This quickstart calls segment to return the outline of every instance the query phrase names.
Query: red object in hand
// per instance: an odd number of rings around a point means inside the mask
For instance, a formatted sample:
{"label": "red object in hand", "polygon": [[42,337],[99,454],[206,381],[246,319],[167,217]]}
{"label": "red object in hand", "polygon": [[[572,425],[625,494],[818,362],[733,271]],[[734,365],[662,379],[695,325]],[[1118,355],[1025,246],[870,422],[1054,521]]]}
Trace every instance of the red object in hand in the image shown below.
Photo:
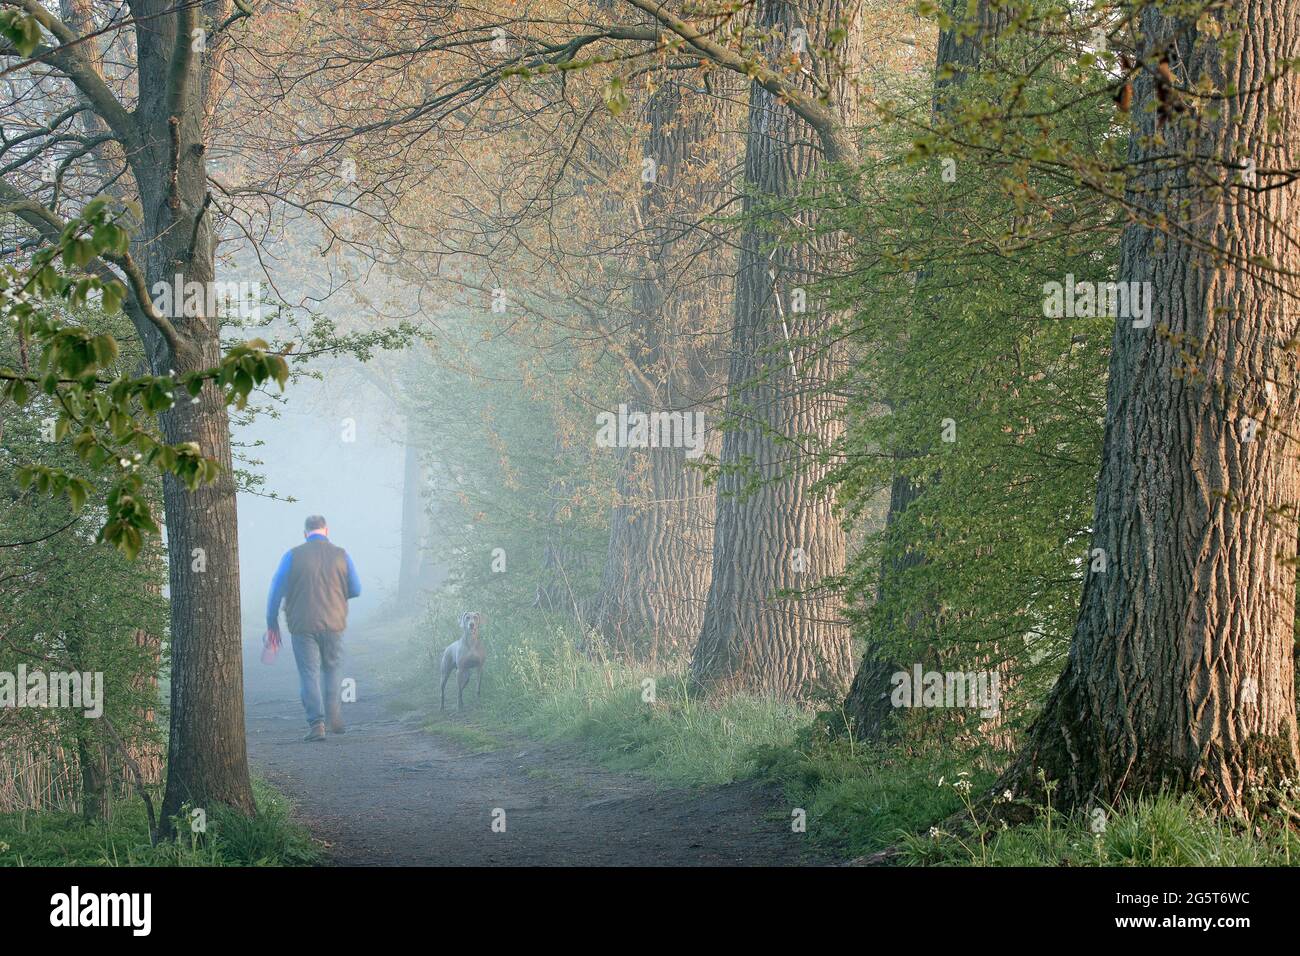
{"label": "red object in hand", "polygon": [[281,639],[278,630],[268,630],[264,637],[264,645],[261,657],[262,664],[273,664],[277,656],[281,646]]}

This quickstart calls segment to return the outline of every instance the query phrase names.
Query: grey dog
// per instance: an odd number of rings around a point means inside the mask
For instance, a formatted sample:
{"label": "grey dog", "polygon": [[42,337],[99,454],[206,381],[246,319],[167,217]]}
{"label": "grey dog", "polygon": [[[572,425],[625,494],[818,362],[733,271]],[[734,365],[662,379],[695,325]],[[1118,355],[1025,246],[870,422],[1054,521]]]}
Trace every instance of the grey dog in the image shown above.
{"label": "grey dog", "polygon": [[466,611],[460,617],[461,638],[446,648],[441,659],[441,687],[440,710],[445,709],[445,686],[452,672],[456,671],[458,675],[458,711],[463,709],[463,691],[469,681],[471,670],[478,669],[477,696],[481,697],[482,674],[486,651],[479,637],[482,615],[476,611]]}

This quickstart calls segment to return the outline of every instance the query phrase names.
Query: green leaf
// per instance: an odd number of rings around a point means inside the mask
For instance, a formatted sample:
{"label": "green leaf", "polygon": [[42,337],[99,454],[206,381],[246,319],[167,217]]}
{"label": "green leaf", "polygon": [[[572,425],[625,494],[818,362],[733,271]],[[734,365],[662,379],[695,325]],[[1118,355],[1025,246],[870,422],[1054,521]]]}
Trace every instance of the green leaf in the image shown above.
{"label": "green leaf", "polygon": [[119,311],[125,295],[125,289],[120,282],[112,281],[102,286],[102,310],[107,314],[113,314]]}
{"label": "green leaf", "polygon": [[75,512],[80,512],[84,506],[91,488],[90,484],[83,479],[73,479],[67,484],[66,493]]}
{"label": "green leaf", "polygon": [[97,367],[107,368],[115,362],[119,354],[119,347],[114,337],[107,334],[101,334],[92,339],[91,343]]}
{"label": "green leaf", "polygon": [[0,34],[10,41],[22,57],[30,57],[41,41],[41,28],[34,17],[15,11],[10,10],[0,13]]}
{"label": "green leaf", "polygon": [[625,90],[623,81],[620,77],[614,76],[609,79],[604,89],[603,95],[605,104],[612,115],[619,116],[627,107],[629,100]]}

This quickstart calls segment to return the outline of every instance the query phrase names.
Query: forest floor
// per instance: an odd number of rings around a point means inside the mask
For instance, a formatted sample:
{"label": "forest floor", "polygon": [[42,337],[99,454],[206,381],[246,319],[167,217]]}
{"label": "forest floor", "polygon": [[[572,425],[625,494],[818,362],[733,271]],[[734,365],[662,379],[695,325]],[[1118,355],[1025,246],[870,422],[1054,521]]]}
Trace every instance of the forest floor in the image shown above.
{"label": "forest floor", "polygon": [[[809,846],[805,835],[791,832],[790,809],[777,787],[749,781],[702,789],[664,789],[643,778],[599,769],[567,746],[496,735],[495,749],[479,750],[428,732],[425,715],[407,711],[381,688],[376,676],[375,645],[364,629],[348,635],[344,674],[357,680],[357,702],[344,705],[347,734],[308,744],[291,649],[286,646],[273,666],[261,665],[257,653],[246,654],[246,714],[249,754],[253,769],[295,801],[298,818],[324,846],[329,863],[348,866],[441,865],[793,865],[831,862]],[[505,832],[494,832],[492,823],[504,810]]]}

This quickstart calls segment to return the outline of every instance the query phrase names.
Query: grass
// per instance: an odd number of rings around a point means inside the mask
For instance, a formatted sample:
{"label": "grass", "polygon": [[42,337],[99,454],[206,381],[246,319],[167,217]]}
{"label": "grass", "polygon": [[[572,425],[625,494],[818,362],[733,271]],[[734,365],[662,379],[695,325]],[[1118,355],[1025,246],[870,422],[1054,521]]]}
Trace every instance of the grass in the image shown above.
{"label": "grass", "polygon": [[1300,863],[1300,838],[1291,828],[1258,821],[1254,827],[1243,827],[1209,815],[1190,795],[1162,795],[1128,801],[1109,814],[1054,814],[1042,808],[1035,823],[1005,830],[993,830],[978,841],[938,830],[922,835],[909,835],[903,838],[903,861],[909,865],[986,866],[1122,866],[1155,867],[1282,866]]}
{"label": "grass", "polygon": [[287,800],[263,781],[254,780],[254,794],[259,812],[252,819],[221,808],[209,816],[205,835],[184,832],[173,842],[150,846],[145,812],[138,798],[116,803],[113,821],[103,823],[87,823],[78,815],[62,813],[11,813],[0,815],[0,866],[303,866],[315,863],[320,855],[305,830],[291,820]]}
{"label": "grass", "polygon": [[423,725],[426,731],[449,740],[473,753],[484,753],[494,751],[502,747],[502,742],[500,738],[471,724],[458,724],[445,719],[432,719]]}
{"label": "grass", "polygon": [[[958,833],[944,821],[965,817],[974,795],[985,791],[996,780],[997,757],[953,747],[904,752],[863,745],[829,733],[812,709],[747,694],[706,702],[692,696],[680,665],[655,672],[581,654],[572,631],[557,619],[534,613],[513,618],[514,633],[488,632],[489,657],[480,703],[467,693],[467,713],[455,714],[454,681],[449,685],[449,712],[437,712],[437,665],[426,638],[408,643],[391,663],[389,679],[403,707],[423,713],[427,729],[478,752],[497,748],[508,734],[572,743],[606,768],[639,774],[669,786],[711,786],[756,776],[781,785],[791,806],[806,810],[808,838],[832,854],[850,858],[893,847],[902,851],[894,862],[916,866],[1240,866],[1291,865],[1300,861],[1300,838],[1291,828],[1259,819],[1250,828],[1209,815],[1190,797],[1159,796],[1128,802],[1103,814],[1064,814],[1046,807],[1032,823],[1013,828]],[[418,634],[455,634],[452,614],[418,626]]]}
{"label": "grass", "polygon": [[[912,866],[1274,866],[1300,864],[1300,833],[1265,814],[1258,814],[1249,826],[1211,815],[1189,795],[1159,795],[1124,802],[1119,807],[1064,814],[1048,805],[1037,809],[1034,822],[1015,827],[976,827],[972,810],[974,798],[990,789],[997,776],[991,756],[959,751],[905,754],[886,749],[868,748],[811,731],[793,748],[773,748],[760,756],[760,772],[782,783],[791,800],[807,809],[809,834],[813,839],[851,858],[890,848],[902,850],[895,863]],[[1296,794],[1293,790],[1282,796],[1294,805]]]}
{"label": "grass", "polygon": [[[751,695],[737,695],[716,703],[699,701],[690,694],[681,664],[654,672],[608,660],[593,660],[577,650],[574,633],[547,616],[520,617],[523,627],[510,635],[496,631],[487,636],[489,651],[481,702],[473,698],[474,683],[466,690],[466,714],[456,715],[454,679],[448,686],[448,712],[439,714],[437,664],[426,643],[412,642],[390,666],[389,678],[404,705],[427,716],[427,730],[478,750],[496,747],[503,733],[522,734],[536,739],[572,742],[609,769],[634,772],[670,786],[716,786],[755,773],[758,747],[791,745],[799,729],[812,723],[812,710]],[[420,633],[456,633],[449,621],[419,628]]]}
{"label": "grass", "polygon": [[971,758],[937,754],[901,754],[881,748],[866,748],[845,738],[832,738],[814,726],[801,735],[795,746],[765,749],[758,756],[759,773],[781,784],[791,802],[807,811],[809,834],[817,844],[852,858],[895,846],[904,835],[927,830],[933,824],[963,810],[960,786],[984,787],[992,783],[992,772],[971,769]]}

